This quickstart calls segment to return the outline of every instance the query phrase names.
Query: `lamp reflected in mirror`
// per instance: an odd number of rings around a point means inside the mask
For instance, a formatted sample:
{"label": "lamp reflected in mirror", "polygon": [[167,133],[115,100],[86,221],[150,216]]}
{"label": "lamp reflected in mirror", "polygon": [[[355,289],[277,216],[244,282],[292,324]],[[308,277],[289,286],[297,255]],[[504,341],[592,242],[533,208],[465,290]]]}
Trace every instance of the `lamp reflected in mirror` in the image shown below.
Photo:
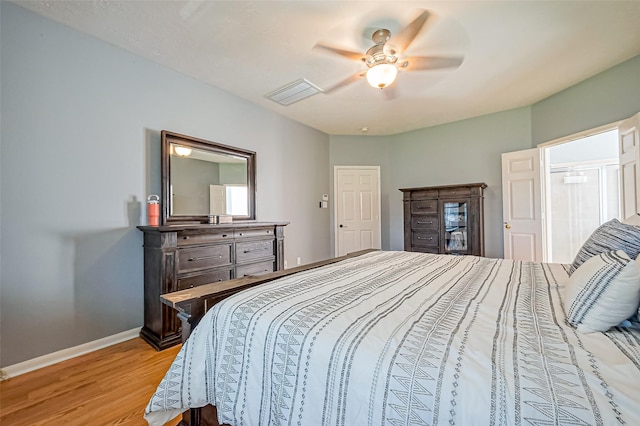
{"label": "lamp reflected in mirror", "polygon": [[192,151],[190,148],[179,146],[176,145],[175,148],[175,154],[179,155],[177,156],[185,157],[190,155]]}

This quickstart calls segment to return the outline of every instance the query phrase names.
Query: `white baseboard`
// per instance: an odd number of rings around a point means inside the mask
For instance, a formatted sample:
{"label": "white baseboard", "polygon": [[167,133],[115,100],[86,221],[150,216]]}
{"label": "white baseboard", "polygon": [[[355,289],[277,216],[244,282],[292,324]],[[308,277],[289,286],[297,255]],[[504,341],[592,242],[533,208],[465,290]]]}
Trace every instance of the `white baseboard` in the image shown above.
{"label": "white baseboard", "polygon": [[1,371],[5,373],[4,379],[10,378],[48,366],[113,345],[119,343],[132,339],[138,336],[141,328],[140,327],[102,338],[97,340],[59,351],[9,366],[3,367]]}

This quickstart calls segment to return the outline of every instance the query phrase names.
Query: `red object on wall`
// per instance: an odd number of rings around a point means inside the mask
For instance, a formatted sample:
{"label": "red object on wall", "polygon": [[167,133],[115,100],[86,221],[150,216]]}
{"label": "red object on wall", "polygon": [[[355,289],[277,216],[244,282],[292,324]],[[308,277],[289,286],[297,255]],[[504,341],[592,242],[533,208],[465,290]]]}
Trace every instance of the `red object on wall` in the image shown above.
{"label": "red object on wall", "polygon": [[149,195],[147,201],[148,225],[151,226],[159,226],[160,206],[159,199],[159,195]]}

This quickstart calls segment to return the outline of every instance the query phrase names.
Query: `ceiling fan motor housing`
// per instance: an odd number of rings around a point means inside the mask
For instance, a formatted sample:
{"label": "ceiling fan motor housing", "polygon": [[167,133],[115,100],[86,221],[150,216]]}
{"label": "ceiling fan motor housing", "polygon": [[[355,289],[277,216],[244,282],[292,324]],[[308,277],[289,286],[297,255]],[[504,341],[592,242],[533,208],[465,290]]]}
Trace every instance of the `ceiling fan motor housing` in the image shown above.
{"label": "ceiling fan motor housing", "polygon": [[392,44],[388,43],[391,34],[389,30],[385,29],[378,29],[372,35],[372,39],[376,44],[367,50],[364,61],[369,68],[382,64],[394,64],[398,61],[397,50]]}
{"label": "ceiling fan motor housing", "polygon": [[359,78],[365,76],[370,85],[377,88],[385,88],[394,82],[399,70],[417,71],[459,67],[462,62],[463,57],[445,57],[423,56],[402,57],[411,43],[422,29],[430,16],[430,12],[421,8],[416,18],[403,28],[391,40],[391,32],[387,29],[381,28],[376,30],[372,33],[371,38],[375,44],[363,54],[345,49],[319,44],[317,46],[342,56],[364,62],[367,66],[366,72],[359,72],[340,82],[331,88],[324,91],[326,93],[342,87],[355,81]]}

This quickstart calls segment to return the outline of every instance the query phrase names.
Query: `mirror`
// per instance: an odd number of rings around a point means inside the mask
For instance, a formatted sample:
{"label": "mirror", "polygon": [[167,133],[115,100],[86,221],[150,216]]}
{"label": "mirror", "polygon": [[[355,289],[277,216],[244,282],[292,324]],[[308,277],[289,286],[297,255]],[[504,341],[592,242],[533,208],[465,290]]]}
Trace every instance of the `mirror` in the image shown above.
{"label": "mirror", "polygon": [[231,215],[234,220],[255,220],[255,152],[228,146],[167,131],[162,131],[162,144],[161,148],[162,164],[161,168],[163,225],[175,223],[193,222],[206,223],[209,215]]}

